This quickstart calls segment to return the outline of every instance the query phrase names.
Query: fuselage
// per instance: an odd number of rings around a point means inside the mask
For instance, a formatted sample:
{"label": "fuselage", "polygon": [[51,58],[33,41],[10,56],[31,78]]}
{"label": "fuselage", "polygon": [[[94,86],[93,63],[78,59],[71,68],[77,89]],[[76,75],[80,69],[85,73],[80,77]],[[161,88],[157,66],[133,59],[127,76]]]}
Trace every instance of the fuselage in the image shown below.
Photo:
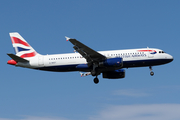
{"label": "fuselage", "polygon": [[[152,66],[160,65],[168,63],[172,61],[173,57],[162,50],[154,48],[129,49],[123,50],[98,51],[96,51],[87,46],[79,41],[78,40],[66,37],[66,40],[71,42],[74,46],[73,47],[77,53],[58,54],[50,55],[42,55],[35,51],[28,43],[19,33],[15,32],[9,34],[12,42],[12,44],[16,54],[8,53],[7,55],[13,59],[7,62],[8,64],[32,69],[48,71],[59,72],[61,72],[80,71],[80,75],[83,76],[91,75],[95,77],[94,82],[96,85],[99,81],[98,77],[102,72],[102,76],[103,78],[112,79],[117,79],[124,78],[125,76],[125,70],[122,68],[139,67],[143,67],[148,66],[150,69],[150,75],[152,76],[155,74],[152,70]],[[82,72],[86,72],[87,73],[82,73]]]}
{"label": "fuselage", "polygon": [[[92,68],[88,68],[84,66],[83,68],[83,65],[86,65],[87,63],[86,59],[82,57],[79,53],[69,53],[67,54],[62,54],[46,55],[42,55],[38,54],[38,55],[30,59],[30,61],[28,64],[18,63],[17,62],[16,66],[26,67],[41,70],[51,71],[60,72],[79,71],[89,72]],[[123,65],[121,68],[139,67],[150,66],[160,65],[168,63],[172,61],[173,59],[174,58],[170,55],[159,49],[151,48],[143,48],[139,49],[133,49],[121,50],[101,51],[97,51],[101,54],[108,58],[116,58],[118,57],[123,58]],[[78,65],[82,65],[82,68],[77,67]]]}

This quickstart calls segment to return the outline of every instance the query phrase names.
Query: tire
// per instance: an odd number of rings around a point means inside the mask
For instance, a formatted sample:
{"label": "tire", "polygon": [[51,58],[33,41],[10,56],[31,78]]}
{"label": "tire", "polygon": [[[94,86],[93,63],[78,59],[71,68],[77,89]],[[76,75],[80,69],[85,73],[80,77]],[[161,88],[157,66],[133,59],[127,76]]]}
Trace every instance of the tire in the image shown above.
{"label": "tire", "polygon": [[154,74],[154,72],[151,71],[150,74],[152,77]]}
{"label": "tire", "polygon": [[99,83],[99,79],[98,78],[94,78],[94,83],[97,84]]}

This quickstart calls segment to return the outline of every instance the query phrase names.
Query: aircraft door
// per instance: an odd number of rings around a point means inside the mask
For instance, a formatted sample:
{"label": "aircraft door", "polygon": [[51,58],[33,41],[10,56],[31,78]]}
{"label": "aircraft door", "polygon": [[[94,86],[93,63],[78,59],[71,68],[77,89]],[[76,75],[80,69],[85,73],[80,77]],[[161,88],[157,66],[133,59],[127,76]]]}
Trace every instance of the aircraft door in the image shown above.
{"label": "aircraft door", "polygon": [[44,66],[44,57],[43,56],[39,56],[38,59],[38,65],[40,66]]}

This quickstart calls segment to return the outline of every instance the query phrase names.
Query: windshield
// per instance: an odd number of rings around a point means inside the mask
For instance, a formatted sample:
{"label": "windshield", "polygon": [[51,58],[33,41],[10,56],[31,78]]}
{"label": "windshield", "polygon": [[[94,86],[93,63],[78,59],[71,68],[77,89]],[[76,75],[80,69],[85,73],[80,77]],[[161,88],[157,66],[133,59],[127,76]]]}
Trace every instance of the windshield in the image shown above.
{"label": "windshield", "polygon": [[163,51],[159,51],[159,53],[166,53]]}

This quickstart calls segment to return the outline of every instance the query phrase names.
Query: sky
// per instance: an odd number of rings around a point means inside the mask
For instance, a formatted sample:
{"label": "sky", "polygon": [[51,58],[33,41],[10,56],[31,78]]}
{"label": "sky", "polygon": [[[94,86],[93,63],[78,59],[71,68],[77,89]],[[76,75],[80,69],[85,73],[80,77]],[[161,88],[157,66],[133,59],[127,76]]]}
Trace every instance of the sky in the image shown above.
{"label": "sky", "polygon": [[[0,76],[0,120],[120,120],[180,120],[180,87],[179,64],[180,58],[179,54],[180,34],[180,0],[175,0],[171,1],[167,0],[91,0],[39,0],[37,1],[33,0],[29,1],[19,0],[3,0],[0,5],[0,53],[1,57],[0,62],[1,69]],[[154,77],[150,76],[150,71],[148,67],[134,68],[125,69],[127,76],[123,79],[110,80],[112,79],[104,79],[99,75],[99,84],[94,84],[92,76],[80,77],[79,72],[51,72],[35,70],[8,65],[7,61],[11,59],[6,53],[14,53],[9,34],[11,32],[19,32],[28,43],[39,53],[44,55],[51,54],[69,53],[74,52],[73,45],[65,40],[65,36],[76,39],[88,46],[97,51],[151,47],[152,48],[158,48],[163,50],[174,57],[174,61],[168,64],[153,67]]]}

